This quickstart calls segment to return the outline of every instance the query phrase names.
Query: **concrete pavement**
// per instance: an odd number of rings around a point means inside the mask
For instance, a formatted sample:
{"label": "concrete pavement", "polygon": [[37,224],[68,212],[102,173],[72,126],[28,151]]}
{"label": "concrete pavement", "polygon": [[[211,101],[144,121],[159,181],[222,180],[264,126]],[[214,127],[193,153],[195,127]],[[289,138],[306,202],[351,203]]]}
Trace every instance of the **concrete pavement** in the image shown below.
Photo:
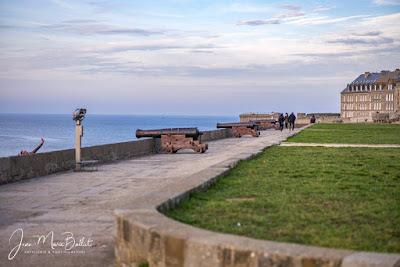
{"label": "concrete pavement", "polygon": [[196,154],[189,150],[183,150],[175,154],[157,154],[99,166],[98,172],[69,172],[51,175],[11,184],[0,186],[0,266],[114,266],[114,217],[113,212],[115,208],[133,203],[138,198],[166,186],[178,183],[183,179],[208,167],[230,159],[242,153],[250,153],[286,139],[291,132],[286,130],[282,132],[273,130],[261,131],[261,136],[257,138],[246,136],[239,138],[230,138],[209,142],[209,150],[202,154]]}

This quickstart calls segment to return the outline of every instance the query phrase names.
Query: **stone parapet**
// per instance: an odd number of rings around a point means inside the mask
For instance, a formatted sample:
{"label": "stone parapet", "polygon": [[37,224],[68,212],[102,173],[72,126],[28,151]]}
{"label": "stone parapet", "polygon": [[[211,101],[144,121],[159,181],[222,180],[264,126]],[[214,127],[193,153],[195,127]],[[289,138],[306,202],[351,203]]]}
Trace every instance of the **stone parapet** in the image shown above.
{"label": "stone parapet", "polygon": [[[248,160],[261,153],[266,147],[277,144],[272,142],[257,149],[253,148],[249,151],[235,155],[226,160],[188,177],[175,184],[143,196],[130,205],[115,210],[115,223],[116,227],[115,246],[116,266],[139,266],[147,262],[151,266],[291,266],[376,266],[389,267],[400,266],[400,254],[374,253],[316,247],[263,240],[259,240],[228,234],[217,233],[187,225],[168,218],[161,213],[172,209],[180,202],[188,199],[193,192],[201,192],[207,190],[216,180],[225,175],[242,160]],[[290,134],[296,134],[298,129]]]}
{"label": "stone parapet", "polygon": [[[47,175],[60,172],[71,170],[75,168],[75,149],[64,150],[20,156],[0,157],[0,185]],[[82,148],[82,160],[98,160],[100,164],[113,162],[119,160],[155,153],[161,149],[161,143],[156,139],[145,139],[126,142],[102,145]],[[227,138],[232,136],[231,129],[222,129],[218,130],[204,131],[202,138],[203,142]]]}

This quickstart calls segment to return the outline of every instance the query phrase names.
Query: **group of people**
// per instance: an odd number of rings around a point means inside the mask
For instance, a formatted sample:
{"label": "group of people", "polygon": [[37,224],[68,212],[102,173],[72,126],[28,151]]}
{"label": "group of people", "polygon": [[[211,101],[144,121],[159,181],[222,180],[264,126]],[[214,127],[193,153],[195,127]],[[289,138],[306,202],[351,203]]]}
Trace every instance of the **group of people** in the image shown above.
{"label": "group of people", "polygon": [[294,128],[296,117],[294,114],[294,112],[292,112],[289,116],[287,112],[284,117],[282,112],[278,119],[279,125],[279,129],[282,131],[284,127],[284,123],[285,124],[285,128],[288,129],[288,123],[289,125],[289,130],[294,130]]}

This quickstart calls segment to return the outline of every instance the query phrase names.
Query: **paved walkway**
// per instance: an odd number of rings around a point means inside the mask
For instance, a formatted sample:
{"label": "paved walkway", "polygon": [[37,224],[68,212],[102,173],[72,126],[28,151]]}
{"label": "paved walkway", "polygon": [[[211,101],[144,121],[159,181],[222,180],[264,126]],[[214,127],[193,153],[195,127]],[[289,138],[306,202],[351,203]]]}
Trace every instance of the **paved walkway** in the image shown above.
{"label": "paved walkway", "polygon": [[327,147],[359,147],[384,148],[400,148],[400,145],[396,144],[350,144],[330,143],[304,143],[288,142],[284,142],[279,145],[284,146],[310,146],[314,147],[318,146]]}
{"label": "paved walkway", "polygon": [[[0,266],[113,266],[114,257],[113,242],[115,234],[114,217],[113,212],[115,208],[133,203],[137,198],[184,179],[190,175],[206,168],[234,157],[239,154],[252,152],[286,139],[290,132],[284,131],[267,130],[261,132],[261,136],[257,138],[246,136],[239,138],[232,138],[209,142],[209,150],[203,154],[195,154],[191,151],[183,150],[171,155],[163,154],[157,154],[100,166],[98,172],[68,172],[0,186]],[[43,236],[38,245],[39,236]],[[14,257],[10,261],[7,257]]]}

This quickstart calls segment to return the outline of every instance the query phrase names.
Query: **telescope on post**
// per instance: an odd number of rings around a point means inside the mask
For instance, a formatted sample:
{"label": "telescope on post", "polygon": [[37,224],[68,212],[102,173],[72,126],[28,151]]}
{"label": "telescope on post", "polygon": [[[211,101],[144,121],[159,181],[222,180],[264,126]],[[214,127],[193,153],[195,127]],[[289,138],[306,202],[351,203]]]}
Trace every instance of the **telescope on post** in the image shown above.
{"label": "telescope on post", "polygon": [[73,113],[73,118],[71,118],[77,122],[77,125],[80,125],[80,123],[84,118],[87,110],[85,109],[76,109]]}
{"label": "telescope on post", "polygon": [[75,150],[76,166],[76,171],[80,171],[81,169],[81,138],[83,135],[83,127],[80,122],[84,119],[86,113],[86,109],[82,109],[77,109],[73,112],[73,116],[72,119],[77,122],[76,123],[76,146]]}

